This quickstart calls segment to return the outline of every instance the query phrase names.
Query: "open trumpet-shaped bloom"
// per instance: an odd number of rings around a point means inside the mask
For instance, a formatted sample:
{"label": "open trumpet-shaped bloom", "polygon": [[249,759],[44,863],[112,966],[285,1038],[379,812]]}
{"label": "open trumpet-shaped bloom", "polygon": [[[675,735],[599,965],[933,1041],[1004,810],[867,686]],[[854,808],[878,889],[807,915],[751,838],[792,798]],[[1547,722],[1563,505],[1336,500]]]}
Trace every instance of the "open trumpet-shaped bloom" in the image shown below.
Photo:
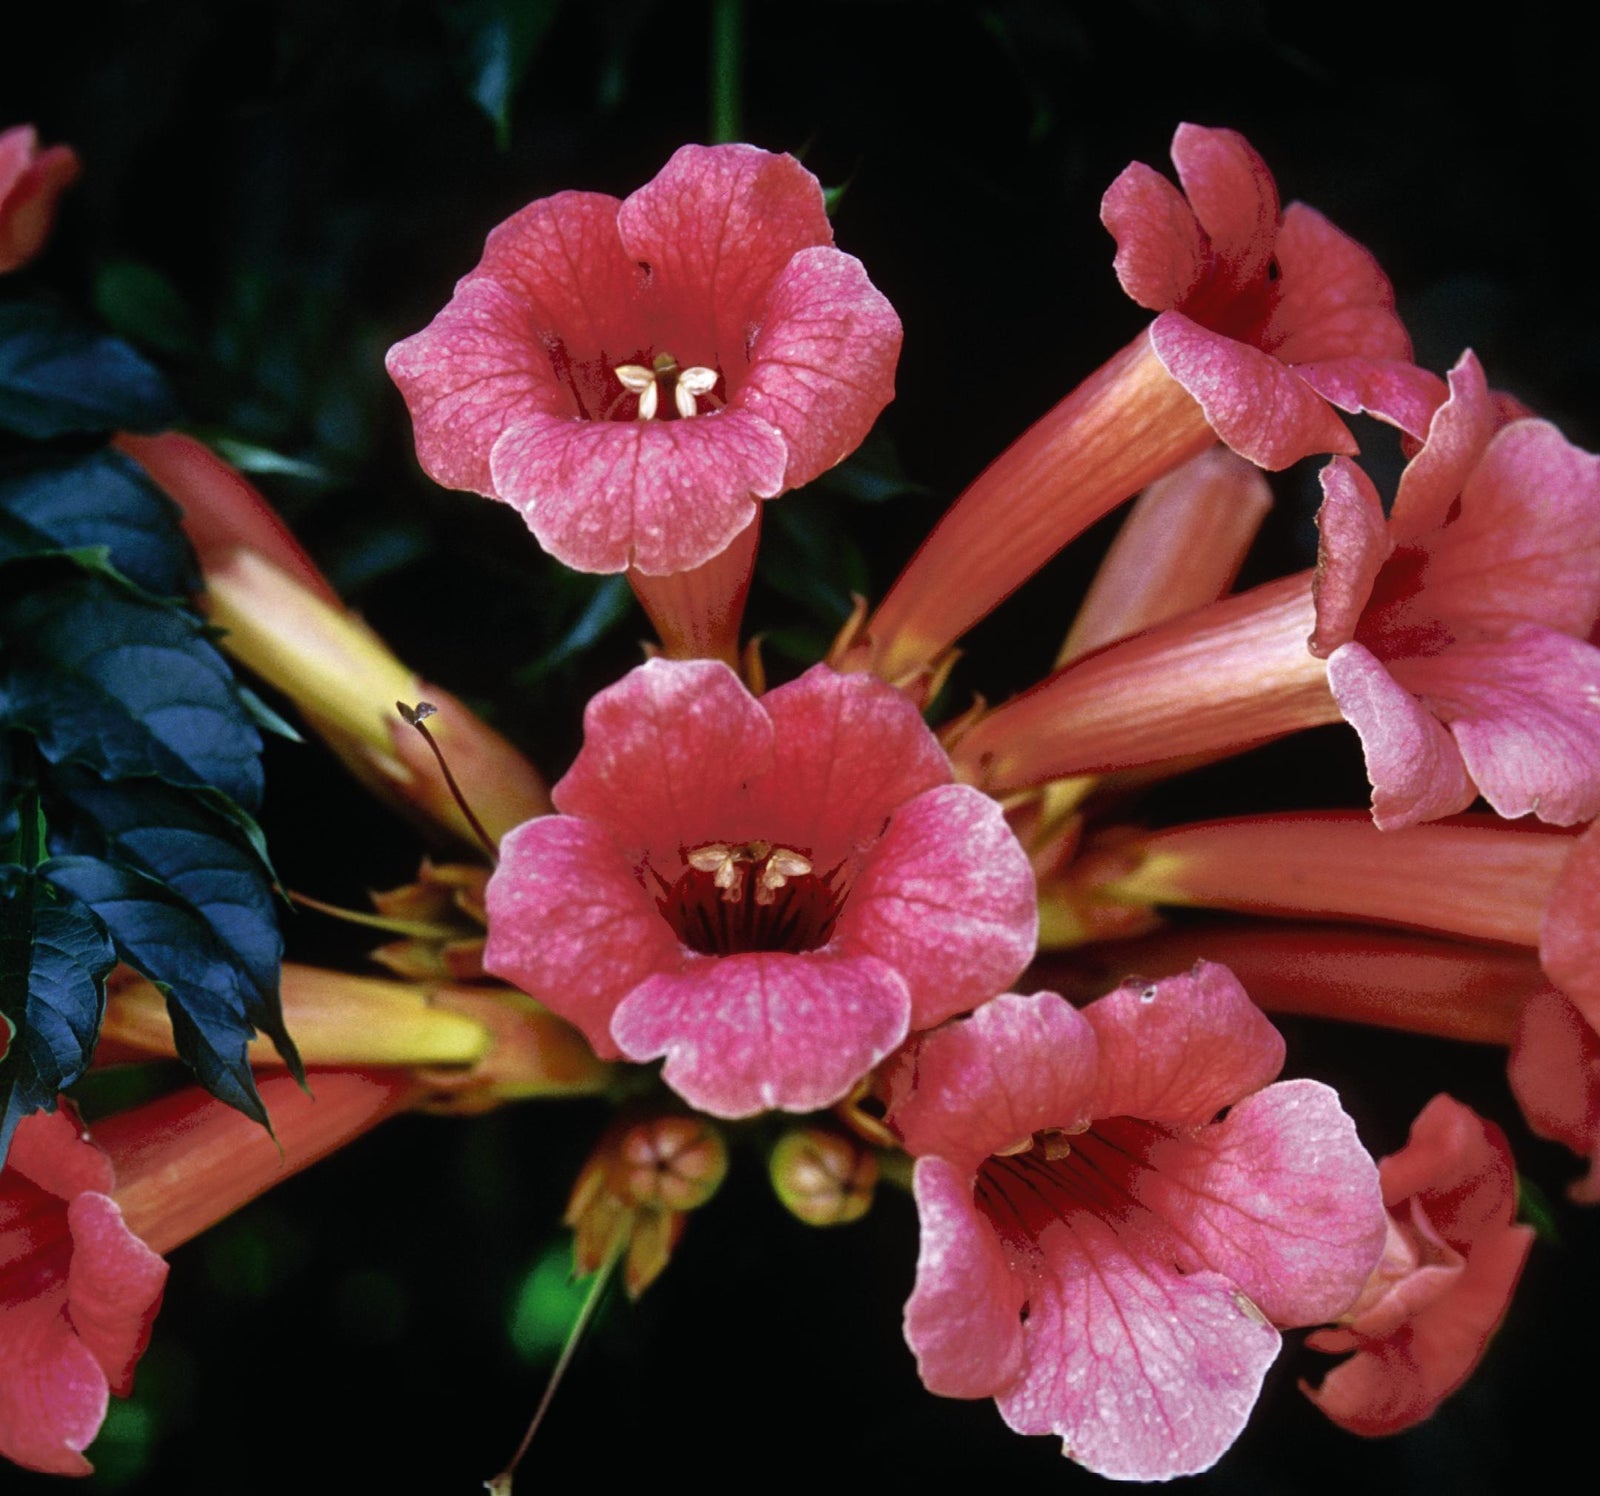
{"label": "open trumpet-shaped bloom", "polygon": [[1503,817],[1534,815],[1563,825],[1600,815],[1600,651],[1587,641],[1600,605],[1600,459],[1571,445],[1548,422],[1522,419],[1497,429],[1496,411],[1480,367],[1469,353],[1451,373],[1451,398],[1435,415],[1426,444],[1405,470],[1388,521],[1371,481],[1350,461],[1337,458],[1325,471],[1313,652],[1327,658],[1328,682],[1341,711],[1363,740],[1378,825],[1393,828],[1462,811],[1480,792]]}
{"label": "open trumpet-shaped bloom", "polygon": [[482,260],[426,329],[391,348],[387,364],[413,415],[419,461],[436,482],[503,500],[519,510],[544,549],[578,570],[666,575],[692,569],[720,552],[755,519],[756,502],[808,482],[855,449],[889,398],[901,339],[900,320],[855,259],[835,249],[819,185],[793,158],[742,145],[680,148],[653,181],[622,201],[597,193],[565,192],[532,203],[490,233]]}
{"label": "open trumpet-shaped bloom", "polygon": [[1157,1480],[1209,1468],[1241,1430],[1281,1341],[1276,1326],[1318,1323],[1350,1305],[1379,1257],[1385,1230],[1376,1171],[1332,1091],[1310,1080],[1270,1084],[1283,1062],[1283,1041],[1225,968],[1201,964],[1188,976],[1120,988],[1079,1011],[1051,993],[1000,996],[970,1016],[920,1039],[894,1071],[889,1119],[913,1154],[922,1237],[916,1284],[906,1308],[905,1331],[929,1390],[956,1397],[992,1397],[1015,1431],[1061,1435],[1065,1453],[1103,1476]]}
{"label": "open trumpet-shaped bloom", "polygon": [[36,1113],[20,1123],[0,1185],[0,1392],[0,1453],[28,1468],[55,1474],[88,1474],[91,1468],[81,1452],[99,1431],[111,1392],[126,1396],[162,1298],[167,1264],[130,1230],[111,1194],[115,1179],[110,1158],[84,1135],[65,1105],[54,1114]]}
{"label": "open trumpet-shaped bloom", "polygon": [[1101,217],[1117,242],[1116,273],[1132,300],[1159,314],[1150,328],[1151,344],[1167,371],[1199,403],[1216,434],[1234,450],[1267,468],[1280,468],[1312,452],[1354,452],[1356,444],[1329,404],[1351,413],[1366,411],[1420,437],[1442,393],[1437,378],[1411,365],[1411,342],[1395,311],[1392,288],[1371,254],[1306,205],[1294,203],[1281,215],[1273,175],[1247,141],[1234,131],[1183,124],[1170,149],[1183,190],[1142,162],[1128,166],[1106,192]]}
{"label": "open trumpet-shaped bloom", "polygon": [[1037,927],[1032,870],[993,800],[952,782],[949,762],[912,704],[879,680],[819,667],[757,699],[721,663],[653,660],[594,698],[586,711],[584,748],[552,793],[559,815],[534,819],[508,835],[487,893],[489,928],[485,965],[578,1025],[603,1057],[666,1058],[664,1078],[694,1105],[720,1116],[740,1116],[771,1108],[805,1111],[833,1103],[907,1035],[978,1004],[1013,980],[1031,956]]}
{"label": "open trumpet-shaped bloom", "polygon": [[1439,1095],[1418,1116],[1405,1147],[1379,1164],[1384,1200],[1389,1212],[1389,1239],[1382,1261],[1341,1328],[1316,1332],[1308,1343],[1330,1353],[1356,1351],[1307,1393],[1337,1424],[1359,1434],[1377,1435],[1397,1432],[1427,1418],[1475,1369],[1506,1310],[1534,1237],[1532,1227],[1515,1225],[1515,1175],[1509,1150],[1500,1130],[1448,1095]]}

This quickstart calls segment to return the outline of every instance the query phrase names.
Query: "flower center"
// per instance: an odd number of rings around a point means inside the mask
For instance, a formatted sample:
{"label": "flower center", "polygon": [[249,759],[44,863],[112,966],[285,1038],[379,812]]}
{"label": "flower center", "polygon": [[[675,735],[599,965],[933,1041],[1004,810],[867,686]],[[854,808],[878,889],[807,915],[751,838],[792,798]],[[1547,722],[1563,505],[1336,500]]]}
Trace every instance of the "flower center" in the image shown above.
{"label": "flower center", "polygon": [[815,872],[810,858],[800,851],[758,839],[743,843],[710,843],[683,851],[686,869],[669,885],[652,867],[658,909],[686,946],[705,955],[730,955],[755,952],[803,952],[819,948],[828,942],[844,900],[842,865],[822,875]]}
{"label": "flower center", "polygon": [[[699,414],[699,399],[716,400],[713,391],[720,377],[716,369],[703,366],[680,367],[671,353],[663,352],[656,355],[650,365],[624,364],[616,366],[613,371],[623,391],[637,397],[637,420],[650,421],[661,415],[666,418],[674,411],[679,418],[689,418]],[[670,411],[662,408],[661,393],[664,387],[670,395]]]}
{"label": "flower center", "polygon": [[1036,1243],[1044,1227],[1084,1212],[1109,1220],[1123,1219],[1139,1207],[1133,1182],[1147,1169],[1151,1147],[1169,1135],[1155,1124],[1128,1117],[1101,1119],[1078,1131],[1054,1129],[1038,1132],[985,1161],[978,1171],[976,1201],[1003,1239],[1018,1245]]}

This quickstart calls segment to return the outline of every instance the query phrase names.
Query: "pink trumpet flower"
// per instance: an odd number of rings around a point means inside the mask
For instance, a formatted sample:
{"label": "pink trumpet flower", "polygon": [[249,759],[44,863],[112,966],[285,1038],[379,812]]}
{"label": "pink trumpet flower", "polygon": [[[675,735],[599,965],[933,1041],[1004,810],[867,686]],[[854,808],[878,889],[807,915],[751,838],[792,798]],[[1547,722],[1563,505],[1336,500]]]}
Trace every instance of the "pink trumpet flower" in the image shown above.
{"label": "pink trumpet flower", "polygon": [[1201,963],[1189,975],[1122,987],[1079,1011],[1051,993],[999,996],[972,1015],[918,1039],[892,1072],[889,1120],[916,1158],[915,1189],[923,1229],[916,1283],[906,1309],[905,1331],[928,1389],[954,1397],[994,1397],[1003,1418],[1017,1432],[1061,1435],[1066,1454],[1097,1473],[1122,1479],[1164,1479],[1209,1468],[1239,1435],[1280,1346],[1277,1327],[1318,1323],[1349,1308],[1378,1260],[1386,1233],[1376,1171],[1331,1089],[1307,1080],[1270,1084],[1283,1064],[1283,1040],[1225,968]]}
{"label": "pink trumpet flower", "polygon": [[1435,414],[1427,442],[1405,470],[1387,522],[1374,487],[1357,466],[1339,457],[1325,470],[1312,652],[1327,659],[1328,682],[1341,713],[1362,737],[1378,825],[1394,828],[1462,811],[1481,793],[1500,815],[1574,824],[1600,815],[1600,652],[1586,639],[1600,609],[1600,458],[1572,446],[1548,422],[1518,419],[1498,430],[1496,408],[1477,360],[1467,353],[1450,375],[1451,398]]}
{"label": "pink trumpet flower", "polygon": [[755,521],[758,502],[810,481],[856,448],[889,398],[901,339],[900,321],[856,259],[835,249],[820,186],[795,159],[743,145],[680,148],[655,178],[625,200],[569,190],[529,205],[490,233],[483,258],[428,327],[392,348],[387,364],[414,417],[419,462],[436,482],[499,499],[517,508],[544,549],[576,570],[661,576],[689,571],[711,560]]}
{"label": "pink trumpet flower", "polygon": [[695,1107],[731,1118],[774,1108],[803,1112],[833,1104],[912,1030],[926,1028],[987,998],[1017,976],[1033,952],[1037,923],[1032,872],[997,803],[952,779],[949,762],[911,702],[879,680],[819,667],[757,699],[719,662],[655,659],[589,702],[582,752],[551,795],[560,814],[531,820],[508,835],[487,893],[489,929],[484,965],[579,1027],[602,1058],[665,1059],[664,1079]]}
{"label": "pink trumpet flower", "polygon": [[1150,326],[1012,444],[959,498],[919,550],[866,626],[875,669],[894,680],[933,660],[1087,526],[1140,489],[1218,440],[1260,466],[1278,470],[1311,453],[1353,453],[1357,445],[1335,410],[1368,412],[1419,438],[1444,392],[1437,377],[1411,365],[1411,342],[1394,309],[1392,289],[1372,255],[1311,209],[1296,203],[1280,216],[1276,185],[1261,158],[1237,132],[1183,124],[1171,147],[1184,192],[1139,162],[1124,170],[1105,195],[1101,217],[1117,241],[1116,272],[1129,296],[1158,314]]}
{"label": "pink trumpet flower", "polygon": [[0,1451],[26,1468],[76,1476],[92,1472],[83,1454],[105,1417],[108,1394],[127,1395],[162,1297],[168,1253],[283,1179],[321,1159],[422,1095],[422,1085],[408,1071],[311,1071],[312,1099],[287,1075],[263,1080],[259,1089],[273,1119],[275,1137],[195,1086],[98,1123],[91,1138],[68,1105],[21,1121],[0,1183]]}
{"label": "pink trumpet flower", "polygon": [[1355,464],[1338,457],[1324,471],[1317,570],[1268,583],[1162,624],[1059,671],[981,720],[954,749],[965,775],[999,795],[1061,776],[1224,753],[1343,716],[1362,738],[1377,825],[1395,830],[1460,812],[1482,794],[1499,814],[1571,825],[1600,815],[1600,650],[1586,639],[1600,605],[1600,459],[1571,445],[1547,422],[1520,418],[1496,431],[1497,409],[1476,360],[1467,353],[1451,373],[1451,398],[1434,416],[1426,442],[1403,473],[1388,519],[1372,484]]}
{"label": "pink trumpet flower", "polygon": [[1329,1372],[1316,1390],[1302,1382],[1302,1389],[1335,1423],[1360,1435],[1396,1433],[1425,1419],[1472,1374],[1505,1313],[1535,1235],[1531,1227],[1515,1225],[1515,1174],[1508,1146],[1499,1129],[1447,1095],[1439,1095],[1418,1115],[1405,1148],[1381,1161],[1379,1171],[1388,1220],[1388,1240],[1381,1263],[1338,1329],[1319,1330],[1307,1339],[1315,1350],[1356,1353]]}

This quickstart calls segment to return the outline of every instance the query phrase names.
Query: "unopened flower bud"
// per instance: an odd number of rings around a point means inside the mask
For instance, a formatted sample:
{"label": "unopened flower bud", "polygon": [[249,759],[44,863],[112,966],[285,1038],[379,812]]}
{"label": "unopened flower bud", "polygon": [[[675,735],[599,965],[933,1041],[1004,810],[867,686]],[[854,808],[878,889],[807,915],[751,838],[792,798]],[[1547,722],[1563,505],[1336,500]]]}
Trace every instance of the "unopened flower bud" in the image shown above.
{"label": "unopened flower bud", "polygon": [[712,1197],[727,1172],[727,1152],[720,1134],[703,1118],[672,1115],[636,1125],[623,1134],[616,1147],[620,1163],[620,1191],[633,1205],[682,1212],[700,1207]]}
{"label": "unopened flower bud", "polygon": [[771,1156],[769,1170],[774,1189],[784,1206],[800,1220],[815,1227],[850,1223],[864,1215],[872,1202],[878,1175],[876,1155],[845,1135],[813,1126],[791,1130],[780,1139]]}

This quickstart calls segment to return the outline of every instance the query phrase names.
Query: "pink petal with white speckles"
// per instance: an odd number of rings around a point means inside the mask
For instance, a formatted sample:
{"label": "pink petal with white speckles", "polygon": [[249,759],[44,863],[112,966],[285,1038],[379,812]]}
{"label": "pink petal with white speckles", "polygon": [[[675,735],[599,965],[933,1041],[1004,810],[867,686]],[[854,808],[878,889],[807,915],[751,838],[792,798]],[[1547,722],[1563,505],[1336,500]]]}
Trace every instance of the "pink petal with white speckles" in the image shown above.
{"label": "pink petal with white speckles", "polygon": [[980,1007],[971,1016],[923,1036],[895,1070],[889,1120],[914,1156],[939,1155],[970,1173],[985,1157],[1026,1139],[1042,1128],[1071,1128],[1088,1119],[1098,1051],[1094,1033],[1080,1012],[1055,994],[1046,992],[1025,996],[1005,993]]}
{"label": "pink petal with white speckles", "polygon": [[907,981],[913,1005],[913,1028],[925,1028],[973,1007],[1009,986],[1033,957],[1038,923],[1035,883],[1031,865],[996,802],[968,786],[950,785],[928,791],[896,810],[870,862],[858,878],[838,927],[838,938],[888,960]]}
{"label": "pink petal with white speckles", "polygon": [[895,810],[922,792],[951,781],[950,763],[913,703],[905,695],[868,673],[842,673],[820,664],[762,696],[760,705],[772,722],[772,766],[760,790],[767,839],[810,850],[822,871],[878,840]]}
{"label": "pink petal with white speckles", "polygon": [[1357,1137],[1354,1126],[1332,1089],[1308,1079],[1278,1083],[1240,1101],[1218,1125],[1156,1144],[1134,1188],[1138,1199],[1168,1222],[1186,1250],[1185,1268],[1208,1268],[1226,1275],[1277,1325],[1306,1325],[1334,1319],[1354,1301],[1385,1246],[1385,1217],[1376,1167]]}
{"label": "pink petal with white speckles", "polygon": [[1449,373],[1449,397],[1434,414],[1423,446],[1407,465],[1400,478],[1390,516],[1396,542],[1406,543],[1442,526],[1494,432],[1497,420],[1480,363],[1467,351]]}
{"label": "pink petal with white speckles", "polygon": [[860,261],[828,246],[799,250],[778,275],[766,299],[759,328],[748,349],[749,367],[734,396],[734,405],[764,419],[784,438],[788,455],[782,486],[792,489],[810,482],[857,448],[894,392],[894,375],[902,340],[901,322],[886,298],[872,286]]}
{"label": "pink petal with white speckles", "polygon": [[682,960],[677,938],[655,907],[612,838],[596,823],[553,815],[528,822],[509,833],[501,844],[501,860],[487,887],[488,930],[484,969],[534,996],[578,1027],[603,1059],[619,1054],[611,1035],[611,1016],[622,998],[653,971],[677,969]]}
{"label": "pink petal with white speckles", "polygon": [[1202,961],[1188,974],[1146,984],[1128,983],[1082,1010],[1097,1037],[1100,1059],[1091,1114],[1096,1117],[1134,1117],[1162,1124],[1191,1127],[1211,1122],[1221,1110],[1270,1082],[1282,1067],[1284,1048],[1281,1036],[1225,967]]}
{"label": "pink petal with white speckles", "polygon": [[750,325],[759,319],[766,291],[792,256],[802,249],[834,242],[818,181],[792,157],[741,144],[680,147],[653,180],[629,196],[617,215],[622,244],[629,257],[647,265],[661,304],[662,339],[683,365],[719,365],[735,384],[743,369]]}
{"label": "pink petal with white speckles", "polygon": [[1286,209],[1274,246],[1280,272],[1277,298],[1263,335],[1262,345],[1288,364],[1304,364],[1335,360],[1383,361],[1410,367],[1411,341],[1395,311],[1393,290],[1372,253],[1307,205],[1295,202]]}
{"label": "pink petal with white speckles", "polygon": [[1118,1479],[1159,1480],[1206,1470],[1228,1449],[1245,1424],[1281,1343],[1279,1335],[1229,1280],[1212,1272],[1181,1274],[1172,1267],[1160,1234],[1117,1226],[1084,1212],[1043,1231],[1039,1260],[1032,1270],[1024,1338],[1026,1368],[1021,1379],[996,1399],[1004,1420],[1019,1433],[1061,1435],[1064,1453],[1096,1473]]}
{"label": "pink petal with white speckles", "polygon": [[1021,1280],[1013,1274],[991,1224],[974,1205],[971,1177],[941,1157],[919,1159],[913,1179],[920,1226],[920,1245],[915,1286],[905,1308],[904,1329],[924,1385],[937,1395],[970,1398],[999,1395],[1023,1370],[1023,1331],[1020,1315],[1026,1294]]}
{"label": "pink petal with white speckles", "polygon": [[1225,283],[1239,290],[1265,275],[1272,256],[1279,223],[1279,201],[1274,180],[1264,161],[1244,137],[1233,130],[1184,123],[1176,130],[1170,151],[1185,194],[1219,264]]}
{"label": "pink petal with white speckles", "polygon": [[631,860],[650,858],[664,875],[675,864],[680,849],[717,841],[739,841],[760,833],[749,818],[745,784],[771,769],[774,733],[767,714],[727,666],[719,662],[655,659],[591,698],[584,715],[584,745],[572,767],[551,792],[556,807],[563,813],[603,825]]}
{"label": "pink petal with white speckles", "polygon": [[729,408],[687,420],[618,422],[580,420],[547,414],[530,415],[506,429],[493,446],[490,463],[495,495],[520,511],[541,545],[560,561],[582,572],[615,573],[634,567],[650,575],[667,575],[697,566],[723,550],[755,518],[755,500],[781,491],[788,447],[770,424],[747,412]]}
{"label": "pink petal with white speckles", "polygon": [[624,1055],[642,1062],[665,1056],[663,1079],[693,1106],[719,1117],[738,1118],[766,1110],[813,1111],[839,1102],[861,1076],[899,1044],[906,1034],[910,1008],[904,982],[888,964],[867,955],[837,955],[824,950],[802,954],[756,953],[715,958],[688,956],[681,972],[650,975],[616,1009],[611,1030]]}

